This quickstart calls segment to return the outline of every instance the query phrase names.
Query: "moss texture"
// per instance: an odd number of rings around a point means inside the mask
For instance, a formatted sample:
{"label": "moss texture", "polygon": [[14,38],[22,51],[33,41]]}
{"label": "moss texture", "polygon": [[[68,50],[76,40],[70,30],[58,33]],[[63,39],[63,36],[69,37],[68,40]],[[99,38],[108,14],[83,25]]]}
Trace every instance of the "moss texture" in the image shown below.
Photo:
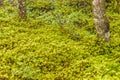
{"label": "moss texture", "polygon": [[41,0],[31,0],[27,2],[27,14],[28,16],[26,21],[19,19],[18,15],[17,8],[9,4],[7,0],[4,0],[4,7],[1,8],[0,13],[0,79],[3,80],[120,80],[120,70],[118,65],[120,64],[120,17],[119,13],[115,12],[110,5],[113,4],[112,2],[107,4],[107,14],[110,24],[111,35],[111,39],[109,43],[105,43],[101,40],[97,40],[96,32],[94,27],[92,11],[91,1],[85,0],[72,0],[59,1]]}

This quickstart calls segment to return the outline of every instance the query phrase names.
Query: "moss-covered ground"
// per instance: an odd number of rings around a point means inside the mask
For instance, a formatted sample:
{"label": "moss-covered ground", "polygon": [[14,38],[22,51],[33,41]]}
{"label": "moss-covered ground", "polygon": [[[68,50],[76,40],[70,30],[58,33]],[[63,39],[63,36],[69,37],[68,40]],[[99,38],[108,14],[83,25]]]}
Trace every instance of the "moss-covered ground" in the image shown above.
{"label": "moss-covered ground", "polygon": [[[53,15],[50,15],[56,13],[57,10],[51,12],[43,13],[45,14],[34,19],[32,16],[32,18],[28,17],[29,18],[25,21],[18,18],[17,19],[17,14],[14,10],[16,9],[12,7],[11,8],[7,7],[4,8],[0,12],[0,67],[0,80],[120,80],[120,66],[119,68],[120,62],[120,15],[116,13],[113,13],[107,10],[107,14],[110,22],[111,38],[109,43],[106,43],[101,40],[98,40],[94,26],[93,19],[93,17],[87,14],[85,14],[80,11],[73,11],[72,13],[66,12],[64,12],[68,14],[62,17],[62,19],[59,19],[59,13],[56,20],[55,20]],[[65,20],[63,19],[67,19],[68,22],[61,22]],[[69,7],[66,9],[69,10]],[[29,15],[33,15],[31,14],[29,13]],[[36,13],[33,14],[37,14],[37,11]],[[57,19],[58,21],[56,24]]]}

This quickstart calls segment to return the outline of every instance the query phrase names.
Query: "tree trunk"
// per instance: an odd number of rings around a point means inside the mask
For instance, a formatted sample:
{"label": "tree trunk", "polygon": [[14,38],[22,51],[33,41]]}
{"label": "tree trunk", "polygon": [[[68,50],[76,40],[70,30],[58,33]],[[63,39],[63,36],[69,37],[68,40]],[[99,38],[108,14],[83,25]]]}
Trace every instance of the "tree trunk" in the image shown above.
{"label": "tree trunk", "polygon": [[99,38],[104,38],[102,39],[106,42],[108,42],[110,38],[110,32],[108,19],[107,19],[105,11],[105,1],[103,0],[93,0],[93,6],[94,16],[94,20],[96,28],[97,33]]}
{"label": "tree trunk", "polygon": [[0,0],[0,7],[3,6],[3,0]]}
{"label": "tree trunk", "polygon": [[25,19],[27,17],[26,14],[26,0],[18,0],[19,8],[19,15],[20,17]]}

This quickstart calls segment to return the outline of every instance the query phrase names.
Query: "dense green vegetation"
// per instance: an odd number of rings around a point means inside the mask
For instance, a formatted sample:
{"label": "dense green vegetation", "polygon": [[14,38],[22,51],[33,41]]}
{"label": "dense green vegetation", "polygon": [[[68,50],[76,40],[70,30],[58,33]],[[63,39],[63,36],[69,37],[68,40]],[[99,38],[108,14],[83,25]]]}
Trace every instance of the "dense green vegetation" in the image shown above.
{"label": "dense green vegetation", "polygon": [[107,8],[107,14],[110,24],[111,35],[111,39],[109,43],[105,43],[101,40],[98,40],[94,26],[92,11],[92,3],[91,5],[92,0],[70,0],[61,1],[39,0],[31,0],[27,2],[27,19],[25,20],[20,19],[18,15],[18,11],[17,7],[13,6],[6,0],[4,2],[4,6],[0,8],[0,80],[57,80],[120,80],[120,70],[119,72],[120,58],[120,17],[117,3],[113,0],[113,2],[109,2],[106,4]]}

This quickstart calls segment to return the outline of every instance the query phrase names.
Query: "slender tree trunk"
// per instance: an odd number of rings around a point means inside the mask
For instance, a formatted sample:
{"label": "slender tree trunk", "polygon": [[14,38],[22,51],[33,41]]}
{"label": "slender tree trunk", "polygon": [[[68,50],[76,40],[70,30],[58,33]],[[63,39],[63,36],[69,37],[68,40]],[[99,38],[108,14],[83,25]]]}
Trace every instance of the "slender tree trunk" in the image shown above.
{"label": "slender tree trunk", "polygon": [[3,0],[0,0],[0,7],[3,6]]}
{"label": "slender tree trunk", "polygon": [[27,17],[26,14],[26,0],[18,0],[19,8],[19,15],[20,17],[25,19]]}
{"label": "slender tree trunk", "polygon": [[108,18],[107,20],[105,9],[105,1],[103,0],[93,0],[93,6],[94,16],[94,20],[96,28],[97,33],[99,38],[104,38],[102,39],[106,42],[108,42],[110,38],[110,32]]}

